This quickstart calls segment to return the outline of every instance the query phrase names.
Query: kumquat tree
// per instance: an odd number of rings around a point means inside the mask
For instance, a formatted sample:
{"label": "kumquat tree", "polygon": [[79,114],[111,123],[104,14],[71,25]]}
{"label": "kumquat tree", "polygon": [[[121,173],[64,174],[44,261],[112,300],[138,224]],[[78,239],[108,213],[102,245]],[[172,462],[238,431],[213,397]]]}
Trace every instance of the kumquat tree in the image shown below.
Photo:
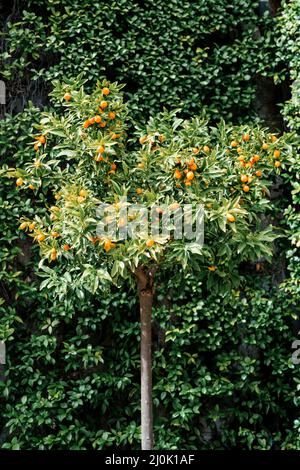
{"label": "kumquat tree", "polygon": [[[177,265],[184,273],[197,272],[208,288],[223,293],[240,284],[239,265],[244,262],[255,262],[259,259],[271,260],[275,239],[281,234],[263,215],[270,207],[270,188],[291,157],[292,148],[283,135],[279,137],[260,126],[230,126],[222,122],[212,127],[204,117],[180,118],[180,110],[164,111],[150,118],[146,126],[136,125],[131,118],[129,106],[123,101],[122,86],[105,80],[99,82],[92,93],[86,93],[84,79],[79,79],[62,84],[55,80],[51,97],[54,103],[54,110],[43,113],[30,144],[33,159],[20,167],[8,170],[9,176],[16,178],[16,184],[20,191],[49,195],[45,200],[46,214],[33,217],[21,217],[20,228],[39,245],[41,257],[39,271],[44,278],[41,288],[55,291],[60,298],[72,295],[74,299],[82,297],[85,290],[94,293],[106,290],[111,283],[119,289],[126,280],[136,287],[140,307],[141,415],[141,441],[143,450],[152,449],[155,444],[153,433],[151,324],[153,300],[159,289],[156,279],[161,272],[172,272]],[[58,274],[55,269],[59,264],[65,274]]]}

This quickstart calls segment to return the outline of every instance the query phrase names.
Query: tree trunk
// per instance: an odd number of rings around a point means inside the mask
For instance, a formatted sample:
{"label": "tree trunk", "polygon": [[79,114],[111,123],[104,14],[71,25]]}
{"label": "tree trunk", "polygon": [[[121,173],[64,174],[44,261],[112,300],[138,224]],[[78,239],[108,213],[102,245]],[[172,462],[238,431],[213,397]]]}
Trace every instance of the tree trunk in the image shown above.
{"label": "tree trunk", "polygon": [[140,305],[141,339],[140,352],[141,356],[141,446],[142,450],[151,450],[153,447],[153,422],[152,389],[152,361],[151,344],[152,340],[151,329],[151,319],[153,299],[153,287],[154,269],[141,267],[136,270],[137,283]]}

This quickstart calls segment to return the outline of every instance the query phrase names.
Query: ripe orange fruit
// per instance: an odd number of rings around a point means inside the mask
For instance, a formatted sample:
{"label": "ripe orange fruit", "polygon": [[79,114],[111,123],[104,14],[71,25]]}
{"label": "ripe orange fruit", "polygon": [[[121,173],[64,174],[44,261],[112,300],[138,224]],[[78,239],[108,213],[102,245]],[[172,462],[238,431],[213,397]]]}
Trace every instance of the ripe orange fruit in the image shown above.
{"label": "ripe orange fruit", "polygon": [[166,139],[166,137],[162,134],[160,135],[159,135],[158,139],[160,143],[163,143]]}
{"label": "ripe orange fruit", "polygon": [[101,155],[96,156],[94,159],[96,162],[104,161],[104,157]]}
{"label": "ripe orange fruit", "polygon": [[242,148],[240,147],[239,147],[235,150],[237,150],[237,153],[241,153],[242,152]]}
{"label": "ripe orange fruit", "polygon": [[112,240],[107,240],[106,242],[105,240],[104,247],[105,251],[107,252],[111,250],[111,249],[115,247],[115,244],[110,241]]}
{"label": "ripe orange fruit", "polygon": [[248,142],[250,139],[250,135],[247,133],[242,136],[242,140],[245,142]]}
{"label": "ripe orange fruit", "polygon": [[80,203],[80,204],[84,202],[85,201],[85,197],[81,196],[78,196],[77,199],[78,203]]}
{"label": "ripe orange fruit", "polygon": [[89,124],[91,125],[95,123],[95,117],[91,117],[93,118],[89,118]]}
{"label": "ripe orange fruit", "polygon": [[174,173],[174,177],[177,179],[181,179],[182,175],[182,174],[177,168]]}
{"label": "ripe orange fruit", "polygon": [[146,246],[148,247],[152,247],[154,245],[155,241],[152,239],[148,239],[146,242]]}
{"label": "ripe orange fruit", "polygon": [[64,251],[69,251],[71,248],[69,244],[65,244],[63,247]]}
{"label": "ripe orange fruit", "polygon": [[96,115],[95,117],[95,121],[96,123],[100,123],[102,119],[100,115]]}
{"label": "ripe orange fruit", "polygon": [[281,166],[281,162],[280,161],[276,161],[274,165],[277,169],[278,168]]}
{"label": "ripe orange fruit", "polygon": [[264,150],[268,150],[269,146],[267,143],[263,143],[262,148]]}
{"label": "ripe orange fruit", "polygon": [[184,181],[185,186],[191,186],[191,181],[187,180]]}
{"label": "ripe orange fruit", "polygon": [[112,120],[115,119],[116,115],[115,112],[109,112],[108,114],[108,118]]}
{"label": "ripe orange fruit", "polygon": [[136,194],[140,195],[141,194],[143,193],[143,189],[141,188],[137,188],[136,190]]}
{"label": "ripe orange fruit", "polygon": [[45,235],[41,233],[39,234],[38,234],[36,238],[38,242],[41,242],[45,240]]}
{"label": "ripe orange fruit", "polygon": [[37,143],[35,143],[34,148],[35,151],[38,151],[39,149],[39,144]]}
{"label": "ripe orange fruit", "polygon": [[85,120],[83,124],[84,129],[85,128],[88,128],[90,124],[89,121],[90,120]]}
{"label": "ripe orange fruit", "polygon": [[58,238],[60,235],[58,232],[54,231],[52,232],[51,233],[51,237],[54,238]]}
{"label": "ripe orange fruit", "polygon": [[253,164],[252,162],[249,162],[245,163],[245,165],[246,168],[250,168],[254,165]]}
{"label": "ripe orange fruit", "polygon": [[120,138],[121,135],[119,134],[113,133],[111,136],[112,139],[114,140]]}
{"label": "ripe orange fruit", "polygon": [[243,185],[243,188],[242,188],[244,192],[249,192],[250,191],[250,187],[247,185]]}
{"label": "ripe orange fruit", "polygon": [[195,175],[194,175],[193,171],[188,171],[186,175],[186,177],[188,181],[192,181],[193,180]]}
{"label": "ripe orange fruit", "polygon": [[38,137],[38,141],[42,144],[45,144],[46,140],[44,135],[40,135],[42,136]]}
{"label": "ripe orange fruit", "polygon": [[110,93],[110,91],[108,87],[104,87],[102,90],[102,94],[105,95],[109,95]]}
{"label": "ripe orange fruit", "polygon": [[16,185],[18,186],[22,186],[24,183],[24,181],[21,177],[16,180]]}
{"label": "ripe orange fruit", "polygon": [[240,176],[242,177],[240,178],[241,182],[246,183],[248,180],[248,176],[244,174]]}
{"label": "ripe orange fruit", "polygon": [[275,135],[271,135],[271,138],[272,142],[276,142],[278,139]]}
{"label": "ripe orange fruit", "polygon": [[210,151],[210,147],[206,145],[203,147],[203,151],[206,153],[209,153]]}
{"label": "ripe orange fruit", "polygon": [[32,231],[34,230],[36,224],[33,222],[29,224],[29,230]]}
{"label": "ripe orange fruit", "polygon": [[139,143],[142,145],[145,143],[148,137],[147,135],[143,135],[145,136],[141,136],[139,139]]}
{"label": "ripe orange fruit", "polygon": [[262,174],[261,170],[257,170],[255,174],[256,174],[257,177],[261,177],[262,175]]}
{"label": "ripe orange fruit", "polygon": [[52,248],[50,257],[52,261],[55,261],[57,258],[57,252],[55,248]]}
{"label": "ripe orange fruit", "polygon": [[211,266],[210,267],[209,265],[208,270],[212,271],[216,271],[217,267],[213,265]]}
{"label": "ripe orange fruit", "polygon": [[193,170],[197,170],[197,166],[194,160],[194,158],[190,158],[192,159],[188,162],[189,169],[195,171]]}
{"label": "ripe orange fruit", "polygon": [[260,160],[260,156],[258,155],[254,155],[252,159],[254,163],[258,162]]}
{"label": "ripe orange fruit", "polygon": [[231,213],[227,213],[226,217],[227,221],[231,223],[234,222],[235,222],[235,218]]}
{"label": "ripe orange fruit", "polygon": [[29,184],[29,189],[33,190],[36,188],[31,184]]}
{"label": "ripe orange fruit", "polygon": [[87,195],[87,190],[83,189],[81,189],[79,193],[79,196],[84,197],[88,196]]}
{"label": "ripe orange fruit", "polygon": [[199,148],[195,147],[192,149],[192,151],[194,154],[198,154],[200,150]]}
{"label": "ripe orange fruit", "polygon": [[100,122],[99,126],[102,128],[104,128],[106,126],[106,122]]}
{"label": "ripe orange fruit", "polygon": [[100,145],[97,149],[97,152],[100,153],[104,153],[105,149],[105,146],[104,145]]}
{"label": "ripe orange fruit", "polygon": [[72,97],[70,93],[65,93],[64,98],[63,96],[64,100],[69,101],[70,101]]}
{"label": "ripe orange fruit", "polygon": [[275,150],[273,154],[274,158],[279,158],[281,154],[280,150]]}
{"label": "ripe orange fruit", "polygon": [[28,227],[26,226],[29,225],[25,222],[24,222],[20,224],[19,229],[21,230],[23,230]]}
{"label": "ripe orange fruit", "polygon": [[138,168],[143,169],[145,165],[144,164],[143,162],[139,163],[138,163],[137,167],[138,165]]}
{"label": "ripe orange fruit", "polygon": [[114,163],[112,163],[111,166],[111,170],[115,171],[117,169],[117,165]]}
{"label": "ripe orange fruit", "polygon": [[100,106],[102,110],[106,108],[107,108],[108,104],[108,102],[106,101],[102,101],[100,104]]}
{"label": "ripe orange fruit", "polygon": [[230,147],[237,147],[238,145],[238,141],[237,143],[234,139],[234,141],[232,141],[230,145],[232,146]]}
{"label": "ripe orange fruit", "polygon": [[243,162],[244,162],[245,158],[244,156],[240,155],[237,159],[238,161]]}

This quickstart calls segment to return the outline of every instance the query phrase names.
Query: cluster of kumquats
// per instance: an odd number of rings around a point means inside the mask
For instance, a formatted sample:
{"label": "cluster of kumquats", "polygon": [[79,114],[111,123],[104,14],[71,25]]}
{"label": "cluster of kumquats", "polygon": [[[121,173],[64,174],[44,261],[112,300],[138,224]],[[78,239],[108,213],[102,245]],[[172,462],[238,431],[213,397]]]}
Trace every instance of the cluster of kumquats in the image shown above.
{"label": "cluster of kumquats", "polygon": [[[277,137],[273,134],[268,135],[268,141],[262,143],[257,153],[251,153],[252,145],[250,150],[251,137],[249,133],[244,133],[239,140],[232,140],[226,148],[226,154],[231,157],[241,171],[237,170],[240,176],[241,190],[246,193],[251,190],[251,182],[256,179],[264,177],[263,171],[266,165],[270,168],[273,166],[278,170],[281,166],[281,151],[276,147]],[[189,187],[196,180],[197,174],[201,168],[201,160],[209,155],[212,150],[211,146],[207,145],[189,148],[191,155],[189,160],[178,158],[176,161],[176,167],[173,175],[176,182],[176,187],[181,188],[185,186]],[[158,146],[152,136],[144,135],[139,138],[140,145],[150,144],[151,153],[159,149],[159,144],[164,142],[166,138],[163,134],[158,136]],[[143,192],[143,188],[137,188],[136,192],[139,196]],[[253,144],[257,148],[257,141],[253,137]],[[139,163],[138,168],[144,168],[145,164]]]}
{"label": "cluster of kumquats", "polygon": [[[64,237],[59,228],[60,224],[61,207],[54,205],[49,208],[51,223],[47,224],[36,223],[35,221],[25,220],[20,224],[19,228],[25,231],[38,243],[42,246],[44,245],[52,245],[49,255],[50,261],[55,261],[61,252],[69,252],[72,248],[71,244],[65,241],[63,241]],[[79,192],[76,190],[69,194],[63,199],[67,202],[63,205],[67,208],[75,208],[84,203],[89,196],[89,192],[85,189],[81,189]],[[116,247],[116,243],[107,237],[94,236],[90,236],[89,241],[92,245],[102,247],[106,253]],[[151,248],[156,242],[150,238],[144,241],[147,248]],[[118,221],[118,226],[121,227],[124,222],[120,217]],[[54,197],[58,200],[62,197],[58,192]],[[175,210],[180,204],[173,204],[172,210]]]}
{"label": "cluster of kumquats", "polygon": [[[185,186],[191,186],[195,176],[195,172],[198,168],[194,157],[192,157],[187,163],[183,163],[179,157],[175,164],[179,166],[177,167],[174,173],[174,179],[178,180],[177,187],[181,187],[179,181],[183,181]],[[159,134],[157,137],[148,135],[144,135],[140,137],[139,141],[141,145],[150,145],[151,152],[159,151],[159,145],[166,141],[166,136],[163,134]],[[210,151],[210,147],[206,144],[202,149],[195,147],[192,148],[192,153],[195,155],[200,154],[201,150],[204,155],[208,155]],[[136,192],[139,196],[144,191],[140,188],[137,188]],[[145,165],[143,162],[138,163],[138,168],[143,169]],[[182,169],[178,168],[182,165],[187,167]]]}
{"label": "cluster of kumquats", "polygon": [[[94,110],[98,113],[83,122],[82,127],[87,130],[90,126],[94,126],[98,125],[100,129],[105,129],[111,140],[113,141],[122,137],[123,131],[115,132],[123,123],[119,121],[115,102],[110,102],[109,100],[111,92],[109,88],[105,86],[101,91],[100,96],[96,98],[96,103],[97,109]],[[97,162],[106,162],[109,166],[108,174],[113,174],[117,171],[117,166],[115,162],[110,162],[105,143],[100,141],[100,143],[96,149],[94,160]],[[43,164],[39,154],[41,150],[43,150],[46,143],[47,135],[42,134],[34,137],[33,147],[37,154],[36,158],[34,159],[33,166],[36,169],[42,168]],[[63,95],[63,101],[70,102],[73,98],[71,93],[69,91]],[[18,177],[16,180],[16,186],[23,186],[26,182],[23,177]],[[35,185],[31,183],[27,185],[29,189],[33,190],[37,189]]]}
{"label": "cluster of kumquats", "polygon": [[[253,184],[268,177],[273,168],[278,169],[281,167],[281,160],[282,154],[281,150],[277,147],[278,139],[275,134],[260,133],[259,136],[246,133],[235,135],[235,140],[229,140],[225,148],[218,148],[219,159],[223,160],[221,165],[228,169],[228,160],[230,163],[229,168],[237,178],[229,188],[231,194],[240,192],[249,193]],[[194,146],[194,147],[189,144],[186,148],[184,144],[183,158],[176,157],[175,162],[175,170],[173,170],[173,175],[176,187],[181,189],[192,186],[195,181],[200,177],[205,183],[205,187],[208,188],[209,182],[203,178],[202,172],[203,164],[203,158],[210,157],[214,150],[213,145],[209,144]],[[139,140],[140,144],[147,147],[150,152],[162,151],[161,146],[167,139],[165,135],[155,133],[152,135],[142,135]],[[228,223],[232,223],[236,222],[236,215],[229,212],[225,215]],[[136,189],[136,195],[142,195],[144,191],[142,187]],[[263,182],[259,187],[265,195],[265,186]],[[145,167],[145,162],[140,162],[137,166],[142,169]],[[239,204],[243,204],[243,199],[239,198]],[[226,157],[221,155],[224,150]],[[206,207],[212,207],[211,203]]]}
{"label": "cluster of kumquats", "polygon": [[[193,155],[188,162],[183,163],[179,158],[176,165],[183,166],[183,168],[176,168],[174,172],[174,178],[179,181],[183,181],[185,186],[191,186],[196,174],[195,172],[198,168],[196,161]],[[192,154],[202,156],[207,156],[211,150],[208,145],[204,145],[201,149],[197,147],[192,147]],[[175,186],[182,187],[178,182]]]}
{"label": "cluster of kumquats", "polygon": [[[231,128],[223,132],[216,128],[210,133],[208,127],[196,118],[185,124],[174,133],[167,125],[148,127],[148,133],[139,137],[139,142],[142,147],[137,153],[126,153],[124,143],[113,141],[121,136],[124,126],[121,101],[115,100],[113,88],[102,84],[101,92],[97,91],[90,99],[90,106],[83,104],[80,121],[75,108],[73,132],[83,140],[83,160],[88,156],[93,157],[95,162],[106,162],[104,166],[93,162],[92,168],[81,164],[77,166],[78,178],[62,179],[61,186],[56,186],[55,193],[56,205],[50,207],[50,215],[46,216],[46,222],[22,219],[20,229],[25,230],[41,247],[43,255],[53,262],[62,254],[68,252],[77,246],[78,234],[76,230],[71,238],[63,230],[66,217],[79,229],[82,220],[92,218],[94,213],[95,204],[108,195],[112,198],[110,203],[115,205],[120,195],[114,188],[120,184],[135,193],[132,199],[144,199],[147,203],[161,200],[165,193],[170,211],[178,209],[183,201],[189,201],[191,189],[198,201],[204,202],[209,211],[230,225],[236,230],[235,222],[243,219],[248,204],[252,207],[252,201],[264,191],[273,168],[280,169],[284,146],[276,136],[257,129],[246,133],[243,129]],[[95,246],[106,253],[117,247],[116,240],[94,236],[96,227],[90,225],[87,229],[83,226],[87,246]],[[118,158],[112,146],[119,148],[122,155],[122,171],[118,172],[112,185],[109,178],[102,178],[102,169],[109,167],[108,175],[116,174]],[[38,152],[45,149],[50,131],[44,128],[35,138],[34,150]],[[150,238],[143,241],[145,250],[160,250],[160,244],[168,243]],[[35,189],[27,175],[19,174],[15,184]],[[73,97],[71,91],[60,95],[72,111],[72,102],[77,107],[75,91]],[[95,199],[94,186],[99,176],[104,193],[99,199]],[[42,165],[38,155],[33,166],[35,177],[36,170]],[[224,209],[219,194],[229,203]],[[161,208],[157,207],[157,224],[159,221]],[[93,114],[87,119],[81,119],[87,114]],[[123,129],[117,135],[114,129]],[[70,139],[70,152],[74,143]],[[242,197],[242,193],[250,193],[247,197]],[[146,171],[136,172],[137,168]],[[109,161],[112,155],[115,161]],[[238,224],[239,231],[243,224]],[[88,102],[84,96],[83,103]],[[201,186],[195,183],[202,181]]]}
{"label": "cluster of kumquats", "polygon": [[[41,245],[45,243],[52,245],[50,252],[50,258],[53,262],[57,259],[59,251],[67,252],[71,250],[71,244],[63,242],[59,243],[63,238],[59,228],[58,229],[61,210],[60,206],[54,205],[49,208],[50,216],[50,220],[53,225],[37,223],[34,221],[24,220],[19,227],[22,230],[26,230],[33,239]],[[69,208],[73,208],[85,202],[88,196],[88,192],[85,188],[69,194],[65,203],[65,207]],[[61,198],[61,194],[56,192],[55,197],[56,201]],[[89,239],[94,245],[98,239],[97,237]],[[107,252],[110,248],[106,243],[104,247]]]}
{"label": "cluster of kumquats", "polygon": [[[100,128],[106,128],[108,121],[113,121],[116,117],[116,113],[109,109],[109,102],[106,98],[100,101],[98,110],[98,114],[89,118],[85,120],[83,124],[83,128],[86,129],[94,125],[98,124]],[[102,90],[102,95],[106,97],[111,93],[108,87],[104,87]],[[121,136],[115,133],[113,139],[117,139]],[[69,95],[67,93],[68,100],[70,100]],[[66,98],[66,94],[64,97]]]}
{"label": "cluster of kumquats", "polygon": [[[110,168],[107,174],[114,174],[117,169],[116,163],[108,161],[110,156],[108,149],[109,145],[106,144],[107,136],[109,136],[109,142],[121,138],[122,132],[117,133],[113,131],[124,123],[118,120],[118,107],[119,103],[110,99],[111,90],[106,86],[101,89],[100,95],[96,99],[96,114],[83,122],[82,126],[84,130],[98,125],[100,129],[105,129],[106,139],[100,139],[94,158],[95,162],[106,162]],[[49,257],[53,261],[57,260],[58,254],[62,251],[67,252],[71,250],[71,245],[62,241],[63,237],[58,228],[49,227],[36,221],[24,220],[20,224],[19,228],[28,232],[31,237],[42,246],[50,243],[52,246]],[[85,189],[75,189],[72,194],[67,195],[65,203],[66,208],[75,207],[84,203],[87,199],[89,192]],[[90,242],[94,245],[99,242],[107,253],[109,251],[116,246],[111,240],[97,237],[90,237]],[[48,136],[45,134],[35,136],[33,145],[36,152],[43,150]],[[59,220],[61,209],[58,205],[54,205],[49,208],[50,214],[50,220],[54,223]],[[37,189],[25,176],[16,178],[16,184],[19,188],[24,185],[32,190]],[[66,92],[63,96],[63,100],[68,103],[72,101],[73,97],[71,92]],[[38,155],[33,162],[33,167],[37,169],[43,166]],[[55,194],[56,201],[62,197],[59,192]]]}
{"label": "cluster of kumquats", "polygon": [[[276,148],[277,137],[270,133],[268,142],[263,142],[259,151],[259,153],[249,155],[246,145],[243,146],[236,140],[231,141],[230,146],[227,151],[232,157],[237,159],[242,170],[243,170],[240,176],[240,180],[242,184],[242,190],[246,193],[250,191],[252,182],[255,178],[259,178],[263,177],[263,169],[267,162],[277,168],[281,168],[281,163],[280,159],[282,151]],[[242,141],[245,145],[250,142],[251,138],[250,134],[247,133],[242,135]]]}
{"label": "cluster of kumquats", "polygon": [[[123,123],[116,121],[117,117],[116,111],[111,109],[111,104],[109,100],[109,96],[111,93],[109,87],[102,87],[102,97],[98,98],[99,106],[97,110],[95,115],[87,119],[83,123],[83,128],[87,129],[91,126],[93,127],[98,125],[101,129],[109,128],[110,133],[110,137],[112,140],[121,139],[122,133],[115,132],[116,126],[117,126]],[[117,168],[116,162],[110,163],[108,155],[104,156],[105,150],[106,152],[105,144],[101,143],[96,150],[96,154],[94,158],[95,162],[105,162],[110,164],[110,168],[108,174],[112,174],[116,172]],[[64,97],[67,101],[71,100],[70,94],[66,93]]]}

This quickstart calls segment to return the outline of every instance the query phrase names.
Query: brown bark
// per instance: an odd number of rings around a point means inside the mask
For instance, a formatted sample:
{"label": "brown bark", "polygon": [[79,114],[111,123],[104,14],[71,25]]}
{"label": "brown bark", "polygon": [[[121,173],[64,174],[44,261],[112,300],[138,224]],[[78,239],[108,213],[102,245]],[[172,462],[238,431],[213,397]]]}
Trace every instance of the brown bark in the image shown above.
{"label": "brown bark", "polygon": [[151,323],[153,299],[154,292],[153,288],[155,268],[140,267],[135,271],[140,304],[141,339],[140,353],[141,355],[141,446],[142,450],[151,450],[153,447],[153,416],[152,393],[152,353],[151,349],[152,337]]}

